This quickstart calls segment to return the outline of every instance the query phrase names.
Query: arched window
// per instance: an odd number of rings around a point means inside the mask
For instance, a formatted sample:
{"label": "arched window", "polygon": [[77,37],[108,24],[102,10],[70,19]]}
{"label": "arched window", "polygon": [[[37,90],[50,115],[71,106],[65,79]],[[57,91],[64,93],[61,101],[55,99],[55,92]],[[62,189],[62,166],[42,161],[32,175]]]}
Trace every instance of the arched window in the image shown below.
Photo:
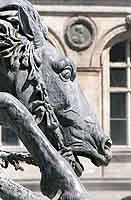
{"label": "arched window", "polygon": [[109,77],[110,83],[110,132],[113,142],[114,145],[130,145],[130,141],[129,140],[131,133],[131,42],[125,40],[114,45],[110,50],[110,57],[109,55],[110,63]]}

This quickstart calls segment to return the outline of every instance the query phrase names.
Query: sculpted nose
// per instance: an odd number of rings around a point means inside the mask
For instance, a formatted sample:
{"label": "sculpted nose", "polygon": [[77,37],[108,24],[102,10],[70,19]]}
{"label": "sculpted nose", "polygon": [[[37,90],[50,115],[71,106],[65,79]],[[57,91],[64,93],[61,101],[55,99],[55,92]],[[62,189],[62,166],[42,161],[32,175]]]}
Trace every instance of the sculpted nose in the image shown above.
{"label": "sculpted nose", "polygon": [[107,137],[103,140],[102,145],[102,150],[105,156],[108,160],[111,160],[112,156],[111,149],[112,144],[112,140],[108,137]]}

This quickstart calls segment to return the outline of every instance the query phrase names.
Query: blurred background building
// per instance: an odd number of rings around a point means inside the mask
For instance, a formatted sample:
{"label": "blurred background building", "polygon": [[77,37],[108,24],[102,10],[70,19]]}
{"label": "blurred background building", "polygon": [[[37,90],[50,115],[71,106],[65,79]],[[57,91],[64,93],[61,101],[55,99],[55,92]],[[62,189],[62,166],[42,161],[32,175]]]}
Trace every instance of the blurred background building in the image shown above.
{"label": "blurred background building", "polygon": [[[94,200],[119,200],[127,196],[131,196],[131,0],[111,0],[107,1],[101,0],[33,0],[32,2],[41,16],[42,22],[47,24],[49,29],[49,39],[63,55],[71,57],[77,66],[80,83],[85,95],[95,111],[103,127],[106,134],[111,136],[113,141],[113,159],[108,167],[96,167],[87,159],[82,159],[85,166],[85,171],[81,179],[81,180]],[[39,171],[34,167],[25,166],[25,172],[15,172],[13,168],[6,171],[19,182],[36,192],[39,192]],[[16,150],[22,150],[23,146],[14,134],[14,133],[7,129],[1,128],[0,141],[3,149]]]}

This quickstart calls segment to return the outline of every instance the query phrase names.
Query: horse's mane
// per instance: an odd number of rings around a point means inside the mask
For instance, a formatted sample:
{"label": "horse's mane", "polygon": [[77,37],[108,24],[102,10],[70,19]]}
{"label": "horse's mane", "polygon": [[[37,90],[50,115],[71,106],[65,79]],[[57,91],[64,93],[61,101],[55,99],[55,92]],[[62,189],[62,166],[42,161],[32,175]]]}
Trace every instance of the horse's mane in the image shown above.
{"label": "horse's mane", "polygon": [[[41,21],[38,12],[35,10],[30,2],[26,0],[8,0],[10,1],[1,0],[0,5],[0,18],[8,21],[13,25],[17,23],[19,26],[19,31],[24,35],[30,40],[35,40],[33,41],[39,40],[42,38],[38,38],[38,34],[39,32],[39,37],[43,35],[45,39],[47,39],[48,31],[48,29],[46,25],[41,23]],[[36,43],[35,45],[37,45]],[[36,38],[37,37],[37,40]]]}
{"label": "horse's mane", "polygon": [[[17,71],[24,70],[28,70],[28,76],[26,82],[22,87],[22,91],[26,90],[30,83],[33,86],[34,94],[39,94],[36,100],[30,103],[28,108],[29,110],[35,118],[37,124],[40,124],[44,118],[46,121],[46,126],[52,131],[56,130],[59,126],[59,123],[52,107],[49,101],[48,95],[45,84],[39,69],[42,63],[42,59],[40,59],[39,55],[37,50],[42,48],[46,40],[48,40],[47,34],[48,30],[46,25],[42,25],[38,13],[33,8],[31,4],[26,0],[23,1],[19,0],[11,0],[8,4],[3,0],[0,4],[0,55],[8,64],[8,70],[13,73]],[[38,110],[38,113],[33,113],[34,107],[38,107],[42,110]],[[58,139],[56,139],[56,143],[60,143]]]}

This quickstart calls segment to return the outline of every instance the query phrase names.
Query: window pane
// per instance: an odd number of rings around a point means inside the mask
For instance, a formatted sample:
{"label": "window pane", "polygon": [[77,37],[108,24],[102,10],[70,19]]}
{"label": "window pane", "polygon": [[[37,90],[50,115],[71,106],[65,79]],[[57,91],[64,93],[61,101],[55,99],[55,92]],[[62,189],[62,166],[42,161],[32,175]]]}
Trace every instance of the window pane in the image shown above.
{"label": "window pane", "polygon": [[127,121],[125,120],[111,120],[111,136],[113,143],[113,145],[126,145],[127,143]]}
{"label": "window pane", "polygon": [[127,85],[127,70],[126,69],[118,68],[111,68],[110,71],[110,86],[113,87],[126,87]]}
{"label": "window pane", "polygon": [[127,114],[126,113],[126,93],[111,93],[110,96],[110,108],[111,118],[126,118]]}
{"label": "window pane", "polygon": [[126,62],[126,41],[122,42],[121,42],[113,46],[110,51],[110,61],[113,62]]}
{"label": "window pane", "polygon": [[19,141],[18,137],[17,137],[15,132],[12,130],[7,128],[3,128],[2,126],[2,144],[5,145],[18,145],[19,144],[18,140]]}

